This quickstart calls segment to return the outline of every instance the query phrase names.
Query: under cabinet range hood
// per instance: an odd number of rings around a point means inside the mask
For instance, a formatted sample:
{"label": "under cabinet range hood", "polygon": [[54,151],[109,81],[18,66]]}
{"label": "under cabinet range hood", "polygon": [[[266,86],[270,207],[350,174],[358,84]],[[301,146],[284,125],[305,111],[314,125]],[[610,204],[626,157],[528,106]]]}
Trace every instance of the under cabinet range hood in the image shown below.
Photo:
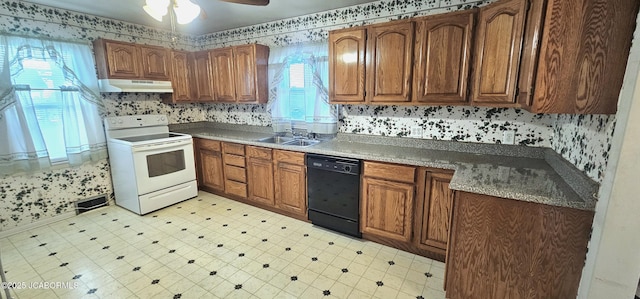
{"label": "under cabinet range hood", "polygon": [[99,79],[100,92],[137,92],[160,93],[173,93],[171,81],[162,81],[142,80],[120,79]]}

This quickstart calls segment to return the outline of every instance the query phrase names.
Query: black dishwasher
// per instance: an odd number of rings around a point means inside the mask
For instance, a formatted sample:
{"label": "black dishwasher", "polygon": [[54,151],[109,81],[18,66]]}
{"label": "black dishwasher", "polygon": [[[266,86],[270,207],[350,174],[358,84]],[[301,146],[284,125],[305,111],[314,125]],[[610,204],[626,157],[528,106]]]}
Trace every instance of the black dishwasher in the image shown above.
{"label": "black dishwasher", "polygon": [[308,201],[308,217],[313,224],[353,236],[361,237],[359,226],[360,160],[313,154],[306,154]]}

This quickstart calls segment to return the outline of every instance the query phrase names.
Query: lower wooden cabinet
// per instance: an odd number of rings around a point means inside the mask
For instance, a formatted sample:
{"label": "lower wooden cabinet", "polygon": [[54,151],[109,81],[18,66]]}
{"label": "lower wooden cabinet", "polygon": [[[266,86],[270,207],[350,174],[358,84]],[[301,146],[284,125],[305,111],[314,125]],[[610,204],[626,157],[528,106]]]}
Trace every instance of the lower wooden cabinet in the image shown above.
{"label": "lower wooden cabinet", "polygon": [[272,159],[272,151],[271,149],[252,146],[247,146],[247,159],[248,186],[249,200],[257,202],[271,206],[275,206],[274,187],[274,169]]}
{"label": "lower wooden cabinet", "polygon": [[454,192],[448,188],[453,171],[384,163],[365,161],[362,181],[361,200],[361,229],[364,238],[435,259],[444,261],[447,248],[452,202]]}
{"label": "lower wooden cabinet", "polygon": [[420,170],[418,182],[418,198],[416,204],[415,230],[414,244],[422,249],[443,255],[446,253],[454,191],[449,188],[449,184],[453,175],[453,171],[434,169]]}
{"label": "lower wooden cabinet", "polygon": [[586,255],[594,212],[501,198],[458,191],[454,200],[451,236],[445,278],[447,297],[452,299],[516,298],[576,298],[580,279]]}
{"label": "lower wooden cabinet", "polygon": [[225,186],[224,183],[223,162],[222,157],[221,142],[207,139],[194,138],[195,151],[196,158],[198,183],[201,188],[210,191],[224,191]]}
{"label": "lower wooden cabinet", "polygon": [[279,150],[275,150],[274,155],[275,198],[276,206],[280,209],[307,219],[306,167],[304,161],[305,153]]}

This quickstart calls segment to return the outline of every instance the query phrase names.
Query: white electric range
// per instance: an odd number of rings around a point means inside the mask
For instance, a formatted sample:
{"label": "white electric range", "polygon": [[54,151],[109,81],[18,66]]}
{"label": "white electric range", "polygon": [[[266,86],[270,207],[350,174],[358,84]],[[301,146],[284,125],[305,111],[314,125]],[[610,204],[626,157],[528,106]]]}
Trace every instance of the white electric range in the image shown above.
{"label": "white electric range", "polygon": [[169,132],[167,116],[162,115],[135,115],[131,116],[106,117],[104,122],[110,161],[116,204],[138,214],[142,215],[197,196],[197,188],[192,136],[184,134]]}

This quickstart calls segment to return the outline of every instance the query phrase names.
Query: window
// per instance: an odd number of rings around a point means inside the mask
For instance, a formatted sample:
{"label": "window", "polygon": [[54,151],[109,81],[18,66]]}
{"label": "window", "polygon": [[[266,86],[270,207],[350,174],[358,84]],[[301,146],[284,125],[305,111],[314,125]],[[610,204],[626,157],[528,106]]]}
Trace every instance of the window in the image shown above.
{"label": "window", "polygon": [[22,59],[22,71],[12,78],[14,85],[27,85],[30,87],[33,106],[38,123],[39,128],[42,134],[52,164],[66,161],[67,157],[64,140],[63,121],[62,117],[63,105],[61,87],[68,87],[72,84],[65,79],[62,68],[53,61],[40,59]]}
{"label": "window", "polygon": [[293,121],[305,122],[307,115],[307,110],[311,111],[315,101],[315,97],[309,96],[307,97],[305,93],[305,86],[311,86],[311,67],[303,62],[290,63],[288,75],[289,87],[289,96],[290,118]]}

